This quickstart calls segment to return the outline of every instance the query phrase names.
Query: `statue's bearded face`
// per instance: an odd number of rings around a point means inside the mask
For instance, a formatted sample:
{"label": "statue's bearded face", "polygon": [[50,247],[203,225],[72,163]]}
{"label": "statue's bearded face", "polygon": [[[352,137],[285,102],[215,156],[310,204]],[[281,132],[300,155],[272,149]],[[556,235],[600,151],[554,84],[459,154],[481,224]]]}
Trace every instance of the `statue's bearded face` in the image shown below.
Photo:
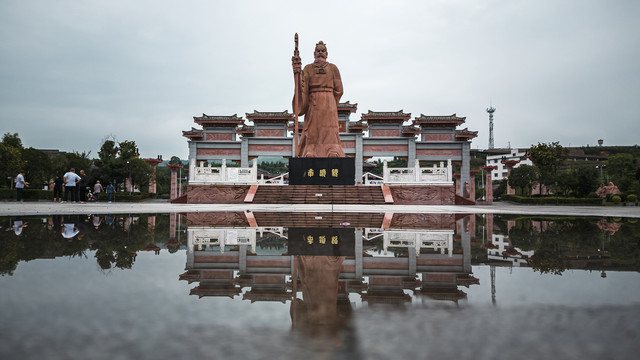
{"label": "statue's bearded face", "polygon": [[327,46],[321,45],[320,44],[316,46],[314,53],[314,57],[316,62],[325,62],[327,58],[328,54],[326,47]]}

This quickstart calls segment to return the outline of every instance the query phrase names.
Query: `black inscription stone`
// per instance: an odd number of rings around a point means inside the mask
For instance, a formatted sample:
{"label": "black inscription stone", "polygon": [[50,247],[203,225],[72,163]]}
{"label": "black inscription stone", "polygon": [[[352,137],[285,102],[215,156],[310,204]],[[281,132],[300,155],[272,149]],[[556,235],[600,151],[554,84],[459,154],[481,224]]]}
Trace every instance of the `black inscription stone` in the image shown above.
{"label": "black inscription stone", "polygon": [[294,185],[355,185],[355,158],[344,157],[346,158],[289,158],[289,184]]}
{"label": "black inscription stone", "polygon": [[306,255],[329,256],[355,256],[355,228],[288,228],[288,255]]}

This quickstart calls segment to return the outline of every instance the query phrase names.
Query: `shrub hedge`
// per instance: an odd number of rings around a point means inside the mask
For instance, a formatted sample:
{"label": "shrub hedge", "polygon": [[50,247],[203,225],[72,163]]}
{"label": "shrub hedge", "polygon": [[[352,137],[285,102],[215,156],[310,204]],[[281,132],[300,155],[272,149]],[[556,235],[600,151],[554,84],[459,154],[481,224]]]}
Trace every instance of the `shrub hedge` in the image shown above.
{"label": "shrub hedge", "polygon": [[543,197],[528,197],[517,195],[508,195],[504,194],[506,195],[502,195],[501,200],[515,202],[524,204],[539,205],[584,205],[597,206],[602,205],[602,199],[598,198],[584,198],[562,197],[545,196]]}
{"label": "shrub hedge", "polygon": [[[53,201],[53,191],[34,189],[24,189],[22,198],[23,196],[24,201]],[[130,195],[126,192],[118,192],[115,197],[116,201],[131,202],[139,201],[155,197],[155,195],[146,193],[133,193]],[[16,200],[16,189],[0,188],[0,200]],[[100,198],[100,202],[107,202],[107,197],[106,193],[103,193]]]}

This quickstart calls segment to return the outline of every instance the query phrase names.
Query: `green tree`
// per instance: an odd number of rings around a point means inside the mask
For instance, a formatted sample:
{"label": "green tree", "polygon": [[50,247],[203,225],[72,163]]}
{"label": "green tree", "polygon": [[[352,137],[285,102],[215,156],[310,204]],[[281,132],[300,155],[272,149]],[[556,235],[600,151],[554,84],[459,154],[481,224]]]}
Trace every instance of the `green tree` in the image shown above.
{"label": "green tree", "polygon": [[126,161],[132,158],[137,157],[139,156],[138,149],[136,145],[135,141],[134,141],[124,140],[126,141],[119,142],[118,146],[119,150],[119,158],[120,158]]}
{"label": "green tree", "polygon": [[593,167],[581,167],[576,170],[576,175],[578,182],[575,192],[576,197],[586,197],[597,189],[599,184],[599,175],[598,170]]}
{"label": "green tree", "polygon": [[[394,158],[393,160],[389,161],[387,161],[387,166],[390,168],[396,168],[407,167],[408,162],[405,160],[398,158]],[[383,160],[378,159],[374,161],[371,163],[377,166],[370,171],[370,172],[376,175],[381,176],[383,175],[384,164]]]}
{"label": "green tree", "polygon": [[2,142],[6,145],[13,147],[19,150],[19,151],[23,150],[23,145],[18,133],[16,133],[12,134],[8,132],[3,135]]}
{"label": "green tree", "polygon": [[537,166],[539,173],[539,180],[540,186],[543,184],[549,187],[555,183],[558,167],[566,158],[568,154],[568,150],[560,145],[559,142],[547,143],[549,144],[539,143],[536,145],[532,145],[528,151],[528,155],[536,168]]}
{"label": "green tree", "polygon": [[508,180],[508,184],[515,189],[516,188],[520,188],[521,195],[525,195],[525,193],[530,194],[531,189],[538,179],[539,176],[538,171],[535,167],[525,164],[523,164],[511,170]]}
{"label": "green tree", "polygon": [[4,187],[8,187],[13,186],[11,182],[7,181],[9,177],[14,178],[22,169],[24,164],[21,152],[18,148],[8,145],[1,141],[0,146],[0,183]]}
{"label": "green tree", "polygon": [[172,156],[170,159],[169,164],[180,164],[182,163],[181,159],[177,156]]}
{"label": "green tree", "polygon": [[258,165],[258,168],[270,174],[275,175],[286,173],[288,170],[286,164],[287,163],[275,161],[277,162],[263,162]]}
{"label": "green tree", "polygon": [[84,152],[80,153],[80,152],[75,151],[71,153],[66,153],[65,156],[68,162],[68,166],[67,171],[71,168],[75,168],[77,173],[81,170],[89,171],[90,168],[93,161],[90,157],[90,152]]}
{"label": "green tree", "polygon": [[27,177],[32,184],[32,188],[39,189],[41,184],[48,183],[52,176],[52,163],[50,158],[46,154],[39,150],[29,147],[31,148],[24,149],[22,155],[25,162],[25,169]]}
{"label": "green tree", "polygon": [[[507,192],[507,185],[508,181],[505,177],[503,179],[499,181],[498,186],[493,192],[494,199],[498,199]],[[494,186],[491,184],[487,185],[490,186]]]}
{"label": "green tree", "polygon": [[577,172],[573,169],[569,169],[562,172],[557,175],[556,180],[558,185],[556,189],[559,195],[568,196],[572,193],[574,193],[578,186],[579,182],[577,175]]}
{"label": "green tree", "polygon": [[621,191],[626,191],[631,186],[637,167],[637,159],[632,154],[626,153],[619,153],[608,158],[607,165],[607,172],[611,177],[612,182],[618,186]]}
{"label": "green tree", "polygon": [[100,161],[105,162],[115,159],[117,155],[119,149],[118,148],[113,140],[105,140],[98,153],[98,154]]}
{"label": "green tree", "polygon": [[96,166],[92,171],[92,175],[89,180],[90,185],[96,182],[94,180],[99,180],[105,185],[110,183],[119,184],[124,184],[127,178],[131,177],[133,184],[137,186],[140,190],[147,189],[151,168],[144,160],[139,158],[138,150],[135,141],[125,140],[116,144],[113,140],[107,139],[102,145],[99,152],[99,159],[95,162]]}

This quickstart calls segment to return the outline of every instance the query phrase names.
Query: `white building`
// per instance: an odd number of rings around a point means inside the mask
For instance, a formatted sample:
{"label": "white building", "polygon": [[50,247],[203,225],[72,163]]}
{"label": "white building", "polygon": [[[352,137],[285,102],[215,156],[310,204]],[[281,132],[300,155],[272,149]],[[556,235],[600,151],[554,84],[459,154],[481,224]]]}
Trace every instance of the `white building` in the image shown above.
{"label": "white building", "polygon": [[501,261],[506,262],[515,267],[528,266],[528,259],[532,257],[535,253],[533,250],[525,251],[513,246],[508,236],[505,235],[493,234],[491,241],[493,246],[489,249],[487,249],[487,256],[490,261]]}
{"label": "white building", "polygon": [[505,149],[505,153],[496,155],[491,155],[487,156],[486,161],[486,166],[497,166],[497,168],[492,171],[492,180],[499,181],[507,177],[507,173],[508,171],[502,162],[504,160],[519,160],[520,162],[515,165],[516,168],[524,164],[533,166],[533,164],[531,160],[525,157],[526,153],[526,149]]}

